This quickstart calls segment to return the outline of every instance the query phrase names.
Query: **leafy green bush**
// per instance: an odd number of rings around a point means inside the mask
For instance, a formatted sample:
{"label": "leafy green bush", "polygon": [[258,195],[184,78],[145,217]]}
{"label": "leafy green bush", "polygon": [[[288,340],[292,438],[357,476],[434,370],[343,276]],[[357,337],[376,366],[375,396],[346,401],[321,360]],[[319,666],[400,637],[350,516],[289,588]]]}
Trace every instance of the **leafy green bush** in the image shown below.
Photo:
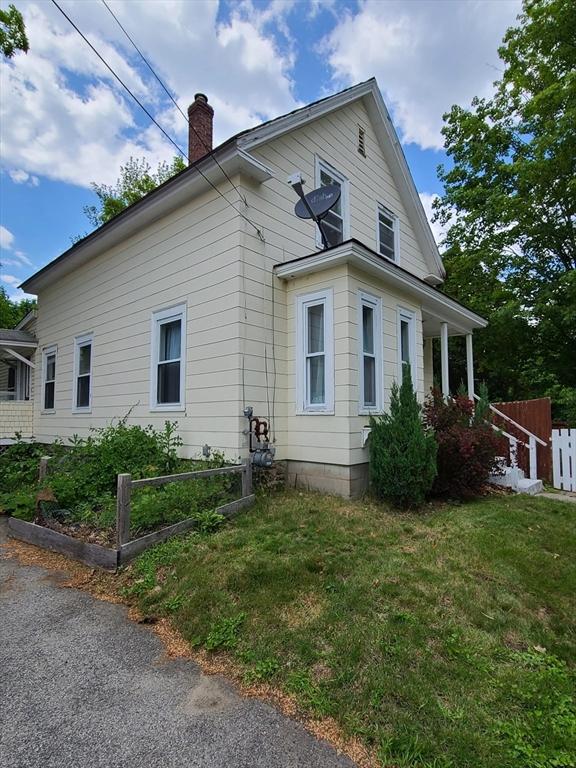
{"label": "leafy green bush", "polygon": [[214,512],[214,508],[228,499],[234,480],[231,476],[224,475],[210,478],[171,483],[157,488],[148,486],[133,492],[131,508],[131,530],[135,533],[143,533],[160,525],[165,526],[190,517],[195,518],[198,522],[198,529],[202,532],[209,532],[217,529],[223,520],[222,516]]}
{"label": "leafy green bush", "polygon": [[27,520],[32,520],[34,516],[40,459],[44,455],[59,456],[63,450],[62,444],[58,443],[49,446],[35,443],[23,442],[17,434],[17,442],[3,449],[0,453],[0,510]]}
{"label": "leafy green bush", "polygon": [[99,505],[102,499],[116,492],[117,474],[130,473],[134,479],[174,472],[180,463],[176,452],[182,441],[176,434],[177,423],[166,422],[163,431],[157,431],[152,426],[142,427],[136,425],[128,426],[125,419],[116,424],[93,430],[91,435],[85,439],[74,437],[69,450],[51,469],[48,480],[49,484],[61,506],[73,509],[81,502]]}
{"label": "leafy green bush", "polygon": [[470,499],[479,494],[488,480],[490,473],[496,469],[496,457],[499,452],[499,434],[484,420],[488,403],[487,396],[483,396],[475,409],[473,403],[464,395],[458,395],[452,399],[446,399],[438,389],[434,389],[426,402],[424,409],[424,417],[426,425],[433,430],[438,447],[437,460],[437,473],[432,490],[435,495],[458,499]]}
{"label": "leafy green bush", "polygon": [[38,477],[40,458],[56,450],[59,446],[49,446],[26,442],[19,439],[16,443],[6,447],[0,454],[0,490],[5,493],[19,490],[24,486],[36,483]]}
{"label": "leafy green bush", "polygon": [[[163,430],[159,431],[151,427],[129,426],[124,418],[119,423],[91,431],[89,438],[73,437],[70,446],[52,448],[53,454],[44,486],[57,499],[49,505],[57,509],[58,517],[53,509],[49,513],[61,522],[86,524],[98,529],[110,529],[115,525],[117,474],[130,473],[134,479],[224,466],[228,463],[223,454],[216,452],[199,462],[179,458],[177,451],[182,442],[176,433],[177,423],[166,422]],[[198,530],[204,533],[216,530],[224,520],[213,509],[229,500],[239,482],[239,475],[218,475],[213,477],[171,483],[158,487],[146,486],[132,493],[131,516],[131,533],[138,535],[192,517],[198,521]],[[0,494],[0,506],[10,513],[27,520],[34,519],[36,498],[39,489],[37,480],[40,457],[46,453],[47,446],[19,443],[6,450],[0,457],[0,468],[3,490]]]}
{"label": "leafy green bush", "polygon": [[421,505],[432,486],[436,472],[436,445],[433,434],[425,430],[421,416],[421,407],[416,399],[408,369],[406,369],[401,387],[394,383],[391,394],[390,413],[371,418],[370,453],[370,478],[373,491],[378,498],[390,500],[396,506],[404,508]]}

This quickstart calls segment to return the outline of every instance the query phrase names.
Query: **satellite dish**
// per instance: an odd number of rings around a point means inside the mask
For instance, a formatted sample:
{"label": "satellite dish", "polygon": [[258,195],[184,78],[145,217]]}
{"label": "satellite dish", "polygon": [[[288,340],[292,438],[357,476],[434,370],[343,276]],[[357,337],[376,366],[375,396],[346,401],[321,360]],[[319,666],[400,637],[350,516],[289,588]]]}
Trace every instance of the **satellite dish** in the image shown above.
{"label": "satellite dish", "polygon": [[295,214],[300,218],[317,220],[322,218],[326,213],[336,205],[341,196],[341,190],[340,186],[335,184],[320,187],[303,196],[298,202],[295,207]]}

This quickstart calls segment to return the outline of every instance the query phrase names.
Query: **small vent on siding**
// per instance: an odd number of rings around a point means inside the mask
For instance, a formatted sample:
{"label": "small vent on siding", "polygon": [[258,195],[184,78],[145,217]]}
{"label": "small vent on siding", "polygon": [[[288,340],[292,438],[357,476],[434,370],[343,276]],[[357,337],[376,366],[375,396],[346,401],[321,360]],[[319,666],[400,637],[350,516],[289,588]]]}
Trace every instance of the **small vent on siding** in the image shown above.
{"label": "small vent on siding", "polygon": [[366,158],[365,132],[365,130],[362,126],[358,125],[358,152]]}

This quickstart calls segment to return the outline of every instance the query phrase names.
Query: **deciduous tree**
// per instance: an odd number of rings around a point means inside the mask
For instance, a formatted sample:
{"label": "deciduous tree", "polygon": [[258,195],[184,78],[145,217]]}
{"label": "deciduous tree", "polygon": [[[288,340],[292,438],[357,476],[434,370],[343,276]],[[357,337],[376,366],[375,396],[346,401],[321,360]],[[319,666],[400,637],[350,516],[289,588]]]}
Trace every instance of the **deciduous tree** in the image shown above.
{"label": "deciduous tree", "polygon": [[91,224],[96,227],[100,226],[113,218],[130,205],[136,202],[177,173],[185,169],[186,165],[181,157],[175,156],[171,163],[160,162],[154,173],[146,159],[135,159],[131,157],[127,163],[120,168],[120,175],[116,183],[112,186],[102,184],[92,183],[91,185],[98,198],[98,205],[84,207],[84,211]]}
{"label": "deciduous tree", "polygon": [[12,301],[7,294],[6,290],[0,285],[0,328],[14,328],[25,316],[30,311],[36,307],[36,301],[31,299],[25,299],[20,302]]}
{"label": "deciduous tree", "polygon": [[494,397],[519,397],[545,394],[560,388],[576,388],[576,102],[576,4],[570,0],[526,0],[517,26],[507,31],[499,53],[505,68],[491,98],[474,98],[470,110],[455,105],[445,117],[444,135],[446,151],[453,164],[438,169],[446,191],[437,204],[437,217],[449,227],[446,241],[447,291],[487,316],[492,326],[478,335],[477,356],[479,369],[488,381]]}
{"label": "deciduous tree", "polygon": [[0,9],[0,50],[4,57],[8,58],[12,58],[18,49],[28,53],[29,48],[29,44],[22,15],[13,4],[10,4],[7,10]]}

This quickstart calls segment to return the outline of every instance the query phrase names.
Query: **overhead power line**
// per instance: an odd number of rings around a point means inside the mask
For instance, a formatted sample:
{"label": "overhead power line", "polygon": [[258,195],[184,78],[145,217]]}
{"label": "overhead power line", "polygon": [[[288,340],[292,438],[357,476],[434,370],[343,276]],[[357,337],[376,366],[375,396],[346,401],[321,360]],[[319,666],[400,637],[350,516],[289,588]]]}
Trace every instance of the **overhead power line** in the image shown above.
{"label": "overhead power line", "polygon": [[101,0],[103,4],[114,19],[124,34],[138,53],[141,58],[167,95],[183,117],[188,123],[188,118],[179,105],[168,88],[157,74],[135,42],[121,22],[105,0]]}
{"label": "overhead power line", "polygon": [[[187,155],[165,130],[114,70],[59,4],[56,0],[50,0],[92,50],[114,77],[162,133],[185,159],[189,159]],[[195,168],[204,179],[217,193],[229,205],[248,223],[254,228],[260,239],[264,240],[261,230],[243,212],[238,210],[236,207],[224,194],[206,175],[199,167]]]}
{"label": "overhead power line", "polygon": [[[159,76],[127,30],[120,21],[117,16],[105,0],[102,0],[102,2],[121,30],[137,52],[142,60],[164,91],[170,100],[182,116],[199,141],[204,147],[207,152],[212,151],[212,146],[209,146],[204,139],[198,132],[178,103],[167,86]],[[241,200],[247,205],[246,199],[240,192],[228,174],[215,156],[213,158],[215,162],[232,187],[236,192]]]}

